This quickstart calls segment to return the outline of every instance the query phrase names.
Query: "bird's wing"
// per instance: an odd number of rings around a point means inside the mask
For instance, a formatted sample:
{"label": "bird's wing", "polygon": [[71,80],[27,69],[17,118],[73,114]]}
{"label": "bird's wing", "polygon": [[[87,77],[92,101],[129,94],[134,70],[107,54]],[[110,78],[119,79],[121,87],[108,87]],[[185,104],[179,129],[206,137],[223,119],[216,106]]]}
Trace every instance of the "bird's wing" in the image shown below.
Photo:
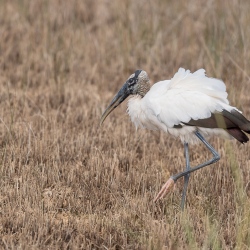
{"label": "bird's wing", "polygon": [[170,81],[162,81],[154,84],[150,90],[143,99],[145,107],[150,110],[150,112],[154,114],[160,122],[171,128],[181,123],[187,123],[191,120],[198,120],[208,118],[215,112],[220,112],[224,109],[230,111],[237,108],[229,106],[225,84],[220,79],[210,78],[206,77],[204,68],[192,73],[188,70],[180,68],[179,70]]}

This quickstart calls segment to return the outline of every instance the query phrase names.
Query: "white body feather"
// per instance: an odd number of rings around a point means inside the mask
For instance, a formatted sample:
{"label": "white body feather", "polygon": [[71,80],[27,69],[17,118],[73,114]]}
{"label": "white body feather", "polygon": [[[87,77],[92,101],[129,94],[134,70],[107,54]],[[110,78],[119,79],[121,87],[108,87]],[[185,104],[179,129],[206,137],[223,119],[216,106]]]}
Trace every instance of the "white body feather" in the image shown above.
{"label": "white body feather", "polygon": [[[135,126],[155,130],[162,130],[176,137],[180,137],[183,142],[193,143],[197,141],[197,138],[193,132],[198,128],[194,126],[184,126],[181,128],[174,128],[174,125],[177,125],[189,122],[191,119],[196,120],[208,118],[216,111],[220,112],[224,109],[230,111],[233,109],[239,110],[238,109],[229,105],[225,84],[221,80],[206,77],[204,69],[200,69],[193,73],[182,68],[181,67],[171,80],[160,81],[160,82],[154,84],[144,97],[136,96],[132,98],[128,101],[128,112]],[[224,129],[211,129],[198,127],[199,131],[205,136],[217,135],[226,138],[232,138]]]}

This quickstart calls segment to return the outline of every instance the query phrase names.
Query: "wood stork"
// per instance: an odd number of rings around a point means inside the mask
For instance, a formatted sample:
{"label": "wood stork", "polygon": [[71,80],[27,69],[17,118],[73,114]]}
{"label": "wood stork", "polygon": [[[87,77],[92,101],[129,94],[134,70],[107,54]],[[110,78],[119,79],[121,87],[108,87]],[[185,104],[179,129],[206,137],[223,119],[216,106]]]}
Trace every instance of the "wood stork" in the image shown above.
{"label": "wood stork", "polygon": [[[161,130],[174,136],[179,137],[184,144],[184,150],[186,161],[186,170],[170,177],[159,192],[154,201],[161,199],[167,194],[172,186],[179,178],[184,176],[184,185],[182,197],[181,208],[184,208],[187,187],[190,173],[216,162],[220,159],[219,153],[203,138],[213,135],[226,138],[236,138],[240,143],[245,143],[249,140],[244,132],[250,134],[250,122],[241,113],[237,108],[229,105],[226,89],[224,82],[218,79],[206,77],[204,69],[200,69],[193,73],[181,67],[171,80],[166,80],[155,83],[151,88],[148,74],[142,70],[137,70],[130,76],[122,87],[115,96],[103,114],[100,121],[100,125],[104,122],[105,118],[120,104],[130,95],[135,95],[128,102],[128,113],[136,127],[146,128],[152,130]],[[204,143],[206,147],[213,155],[212,159],[192,168],[191,169],[189,161],[188,144],[200,141]]]}

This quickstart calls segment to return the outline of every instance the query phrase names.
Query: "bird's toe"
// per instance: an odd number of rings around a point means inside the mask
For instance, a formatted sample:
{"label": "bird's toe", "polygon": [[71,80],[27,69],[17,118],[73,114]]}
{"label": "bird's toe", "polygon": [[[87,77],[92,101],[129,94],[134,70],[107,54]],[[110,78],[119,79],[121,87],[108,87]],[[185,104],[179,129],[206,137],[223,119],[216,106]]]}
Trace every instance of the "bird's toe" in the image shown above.
{"label": "bird's toe", "polygon": [[175,182],[171,177],[168,180],[163,186],[160,191],[157,195],[154,200],[154,202],[156,202],[161,199],[165,197],[168,192],[169,194],[170,189],[174,186]]}

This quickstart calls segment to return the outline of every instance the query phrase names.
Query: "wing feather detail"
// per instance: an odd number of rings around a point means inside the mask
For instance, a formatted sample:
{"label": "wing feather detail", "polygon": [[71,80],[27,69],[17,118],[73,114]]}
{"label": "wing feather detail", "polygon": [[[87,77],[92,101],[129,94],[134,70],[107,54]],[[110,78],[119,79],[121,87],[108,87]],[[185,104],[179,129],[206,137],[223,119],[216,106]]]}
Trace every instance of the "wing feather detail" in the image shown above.
{"label": "wing feather detail", "polygon": [[211,113],[220,112],[224,110],[230,111],[234,109],[238,111],[235,107],[230,106],[227,98],[227,94],[225,84],[220,79],[210,78],[206,77],[204,68],[192,73],[188,70],[180,68],[179,70],[170,81],[162,81],[154,84],[142,100],[146,109],[148,109],[156,116],[159,121],[169,128],[179,125],[182,122],[187,123],[191,120],[205,119],[211,117]]}

